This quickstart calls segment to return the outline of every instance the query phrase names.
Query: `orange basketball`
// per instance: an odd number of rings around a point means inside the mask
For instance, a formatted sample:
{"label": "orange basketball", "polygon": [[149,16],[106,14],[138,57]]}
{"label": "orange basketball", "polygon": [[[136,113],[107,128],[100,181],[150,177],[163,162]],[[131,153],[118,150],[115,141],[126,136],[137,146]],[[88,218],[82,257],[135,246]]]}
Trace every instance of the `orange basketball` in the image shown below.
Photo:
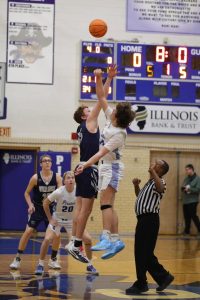
{"label": "orange basketball", "polygon": [[92,21],[91,22],[89,25],[89,31],[92,36],[95,37],[99,38],[104,36],[106,34],[107,30],[107,26],[106,22],[100,19],[96,19]]}

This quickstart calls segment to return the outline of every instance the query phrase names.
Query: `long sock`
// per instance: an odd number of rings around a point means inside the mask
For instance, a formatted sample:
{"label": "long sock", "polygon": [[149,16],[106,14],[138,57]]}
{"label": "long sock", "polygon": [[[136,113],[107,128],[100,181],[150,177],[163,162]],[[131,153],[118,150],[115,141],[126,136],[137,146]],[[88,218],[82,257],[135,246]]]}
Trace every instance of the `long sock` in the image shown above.
{"label": "long sock", "polygon": [[74,246],[75,247],[81,247],[82,245],[82,239],[76,238],[75,237]]}
{"label": "long sock", "polygon": [[51,258],[54,262],[56,260],[58,251],[57,250],[53,250],[52,248]]}

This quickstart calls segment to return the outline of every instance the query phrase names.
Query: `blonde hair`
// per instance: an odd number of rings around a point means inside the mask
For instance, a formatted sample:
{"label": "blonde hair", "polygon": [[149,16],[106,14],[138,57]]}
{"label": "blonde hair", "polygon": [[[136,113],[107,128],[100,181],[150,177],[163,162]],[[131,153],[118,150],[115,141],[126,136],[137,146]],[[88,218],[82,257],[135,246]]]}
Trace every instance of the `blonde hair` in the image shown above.
{"label": "blonde hair", "polygon": [[74,178],[74,171],[66,171],[63,175],[63,181],[64,181],[66,176],[73,176]]}

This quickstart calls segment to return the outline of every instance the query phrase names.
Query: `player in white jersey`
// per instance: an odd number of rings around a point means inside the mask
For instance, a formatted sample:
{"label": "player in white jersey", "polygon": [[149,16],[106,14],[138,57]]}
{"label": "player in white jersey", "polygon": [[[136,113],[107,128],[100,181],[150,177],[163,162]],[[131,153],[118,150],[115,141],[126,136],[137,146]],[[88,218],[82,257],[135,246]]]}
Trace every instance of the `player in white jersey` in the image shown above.
{"label": "player in white jersey", "polygon": [[[112,257],[124,248],[124,243],[119,239],[118,228],[118,218],[114,206],[115,195],[118,190],[119,181],[121,180],[124,167],[121,161],[121,151],[125,144],[126,134],[126,129],[134,119],[135,113],[132,111],[130,103],[118,103],[115,109],[111,109],[108,105],[103,88],[102,77],[102,71],[98,69],[94,71],[96,78],[96,91],[98,99],[104,111],[107,121],[104,129],[103,129],[100,141],[100,150],[86,162],[80,164],[76,171],[76,175],[80,173],[86,168],[101,160],[99,170],[99,182],[100,198],[103,222],[103,233],[101,236],[101,241],[91,248],[93,251],[108,250],[100,257],[103,259],[107,259]],[[116,75],[117,73],[117,69],[115,65]]]}
{"label": "player in white jersey", "polygon": [[[43,205],[46,214],[49,221],[49,225],[46,232],[45,237],[41,245],[39,262],[35,272],[36,275],[42,275],[44,272],[44,260],[48,250],[49,245],[55,236],[61,236],[61,228],[65,228],[66,232],[73,238],[73,232],[75,231],[76,221],[75,219],[73,223],[74,215],[77,215],[78,205],[76,207],[75,184],[74,172],[70,171],[64,173],[63,178],[64,185],[57,189],[46,198]],[[83,241],[85,245],[85,250],[89,261],[87,267],[87,273],[95,275],[99,275],[97,271],[91,263],[92,255],[91,249],[92,243],[89,233],[85,229],[83,237]],[[55,212],[51,215],[49,206],[55,201],[57,203]],[[52,266],[56,270],[56,266],[54,263]],[[61,268],[59,264],[57,264],[57,269]],[[73,229],[71,228],[73,224]],[[49,265],[51,268],[51,263]]]}

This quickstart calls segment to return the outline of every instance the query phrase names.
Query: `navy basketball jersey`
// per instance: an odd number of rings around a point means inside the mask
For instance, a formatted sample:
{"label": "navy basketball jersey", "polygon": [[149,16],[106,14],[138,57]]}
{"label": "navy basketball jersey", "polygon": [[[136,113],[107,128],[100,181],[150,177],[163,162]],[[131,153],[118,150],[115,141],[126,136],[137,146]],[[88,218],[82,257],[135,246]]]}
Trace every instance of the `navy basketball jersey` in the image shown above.
{"label": "navy basketball jersey", "polygon": [[86,161],[99,151],[99,137],[100,139],[99,127],[96,133],[92,133],[87,130],[86,126],[86,122],[85,121],[81,123],[77,129],[78,139],[80,147],[80,161]]}
{"label": "navy basketball jersey", "polygon": [[37,181],[37,185],[34,187],[33,192],[33,202],[34,204],[42,206],[43,204],[43,200],[47,198],[47,196],[53,192],[53,191],[57,189],[56,173],[52,172],[52,177],[49,183],[47,184],[42,178],[41,173],[38,173],[37,176],[38,177]]}

